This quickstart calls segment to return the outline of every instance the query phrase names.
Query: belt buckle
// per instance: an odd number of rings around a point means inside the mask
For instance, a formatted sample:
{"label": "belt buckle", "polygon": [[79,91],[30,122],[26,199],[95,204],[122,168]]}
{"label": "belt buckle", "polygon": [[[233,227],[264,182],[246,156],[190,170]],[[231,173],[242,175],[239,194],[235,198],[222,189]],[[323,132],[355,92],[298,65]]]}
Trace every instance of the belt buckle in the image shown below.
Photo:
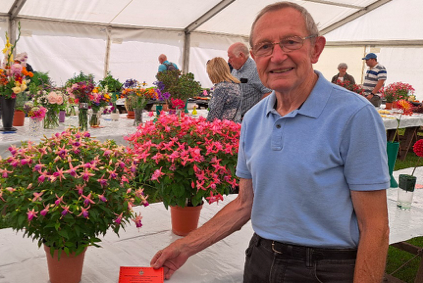
{"label": "belt buckle", "polygon": [[281,252],[276,250],[275,247],[275,241],[272,241],[272,251],[278,254],[284,254]]}

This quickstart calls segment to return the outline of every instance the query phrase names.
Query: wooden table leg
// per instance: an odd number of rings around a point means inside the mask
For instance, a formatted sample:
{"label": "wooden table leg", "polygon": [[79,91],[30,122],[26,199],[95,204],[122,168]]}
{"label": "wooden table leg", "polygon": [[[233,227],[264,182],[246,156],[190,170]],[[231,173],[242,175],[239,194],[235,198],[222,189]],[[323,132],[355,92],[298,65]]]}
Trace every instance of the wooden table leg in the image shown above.
{"label": "wooden table leg", "polygon": [[416,137],[417,131],[419,127],[407,127],[409,128],[405,128],[405,131],[403,136],[400,141],[400,148],[398,157],[400,160],[404,160],[406,158],[407,154],[412,147],[416,139]]}

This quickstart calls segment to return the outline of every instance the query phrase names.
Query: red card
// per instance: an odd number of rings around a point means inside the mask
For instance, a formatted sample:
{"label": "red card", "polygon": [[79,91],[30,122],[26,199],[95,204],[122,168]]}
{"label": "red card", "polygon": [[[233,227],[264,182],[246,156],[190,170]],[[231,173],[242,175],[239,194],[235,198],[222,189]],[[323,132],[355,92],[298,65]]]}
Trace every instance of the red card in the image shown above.
{"label": "red card", "polygon": [[164,283],[164,277],[163,268],[155,269],[151,267],[135,267],[121,266],[119,276],[119,283],[159,283],[157,282]]}

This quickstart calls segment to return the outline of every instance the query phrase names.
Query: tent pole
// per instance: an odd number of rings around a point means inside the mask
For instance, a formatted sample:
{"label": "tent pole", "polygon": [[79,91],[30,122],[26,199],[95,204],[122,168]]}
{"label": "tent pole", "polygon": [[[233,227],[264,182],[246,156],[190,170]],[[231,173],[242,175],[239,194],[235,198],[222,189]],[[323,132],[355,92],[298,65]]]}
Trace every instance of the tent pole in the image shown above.
{"label": "tent pole", "polygon": [[182,72],[184,73],[188,73],[189,69],[189,65],[190,49],[190,41],[191,33],[186,31],[185,30],[184,42],[183,59]]}
{"label": "tent pole", "polygon": [[111,33],[112,29],[113,28],[109,27],[105,29],[107,37],[106,48],[104,64],[104,77],[106,77],[108,73],[109,69],[110,48],[111,44]]}

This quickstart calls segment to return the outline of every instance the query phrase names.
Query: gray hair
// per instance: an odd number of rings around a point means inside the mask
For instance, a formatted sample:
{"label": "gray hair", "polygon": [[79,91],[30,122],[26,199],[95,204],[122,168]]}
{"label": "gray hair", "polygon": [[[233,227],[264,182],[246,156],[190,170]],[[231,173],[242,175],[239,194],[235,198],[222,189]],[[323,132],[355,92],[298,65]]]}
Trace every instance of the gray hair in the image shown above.
{"label": "gray hair", "polygon": [[348,68],[347,64],[345,63],[341,63],[338,65],[338,69],[341,68]]}
{"label": "gray hair", "polygon": [[[257,16],[252,25],[250,33],[249,42],[250,46],[253,47],[253,31],[256,24],[259,19],[265,14],[269,12],[277,11],[286,8],[292,8],[300,12],[304,18],[307,31],[310,35],[314,35],[318,36],[319,32],[316,24],[310,13],[303,7],[297,4],[291,2],[285,1],[277,2],[269,5],[262,9]],[[315,41],[315,37],[310,40]]]}

